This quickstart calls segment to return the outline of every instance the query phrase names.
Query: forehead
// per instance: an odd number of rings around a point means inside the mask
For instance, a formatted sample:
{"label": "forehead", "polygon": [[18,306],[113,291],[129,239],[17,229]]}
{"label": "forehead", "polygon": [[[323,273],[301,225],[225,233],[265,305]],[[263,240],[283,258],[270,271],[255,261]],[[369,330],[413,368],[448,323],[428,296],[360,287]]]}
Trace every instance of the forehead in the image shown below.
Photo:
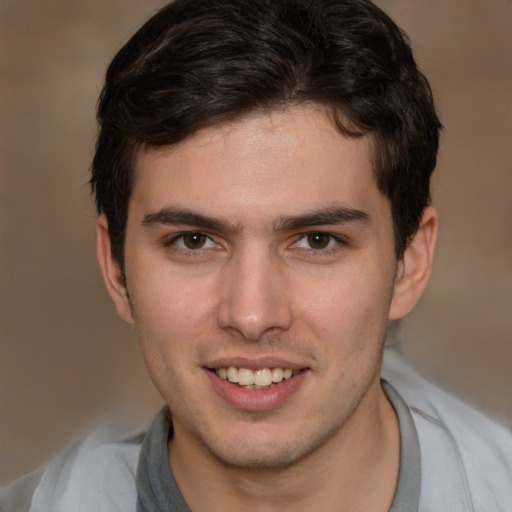
{"label": "forehead", "polygon": [[347,138],[339,132],[325,109],[313,105],[248,116],[234,122],[224,123],[202,130],[177,145],[140,151],[136,163],[135,178],[130,207],[146,212],[173,205],[200,208],[204,211],[229,216],[241,208],[265,215],[291,215],[322,206],[340,203],[359,208],[372,209],[372,202],[386,200],[377,189],[372,169],[372,147],[369,137]]}

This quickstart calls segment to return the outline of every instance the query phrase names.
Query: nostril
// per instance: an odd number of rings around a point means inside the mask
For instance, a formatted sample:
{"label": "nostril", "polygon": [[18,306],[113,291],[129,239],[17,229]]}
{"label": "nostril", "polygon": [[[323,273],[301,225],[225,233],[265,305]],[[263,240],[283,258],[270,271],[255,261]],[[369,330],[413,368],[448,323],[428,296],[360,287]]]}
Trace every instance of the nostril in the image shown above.
{"label": "nostril", "polygon": [[269,331],[281,331],[289,329],[292,321],[291,308],[282,279],[277,275],[275,266],[269,262],[268,254],[255,256],[258,250],[254,250],[238,256],[235,262],[237,266],[229,269],[224,276],[221,295],[217,313],[217,322],[219,327],[239,336],[248,341],[258,341]]}
{"label": "nostril", "polygon": [[270,336],[289,329],[292,323],[292,315],[289,307],[283,304],[265,304],[259,311],[255,311],[256,307],[251,308],[252,311],[243,311],[241,305],[239,304],[232,307],[228,305],[224,305],[219,309],[217,322],[220,328],[236,333],[248,341],[259,341],[265,336]]}

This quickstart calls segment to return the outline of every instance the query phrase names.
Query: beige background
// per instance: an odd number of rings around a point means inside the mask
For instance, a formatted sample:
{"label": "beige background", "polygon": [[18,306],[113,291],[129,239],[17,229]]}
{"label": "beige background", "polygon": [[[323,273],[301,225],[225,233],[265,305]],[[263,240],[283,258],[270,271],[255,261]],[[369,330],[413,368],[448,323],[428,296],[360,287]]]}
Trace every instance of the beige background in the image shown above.
{"label": "beige background", "polygon": [[[0,260],[1,281],[0,328],[0,482],[40,464],[77,429],[106,414],[132,417],[145,424],[160,404],[140,360],[134,333],[118,319],[103,287],[95,261],[94,237],[95,217],[86,183],[95,133],[94,108],[107,62],[143,19],[163,3],[156,0],[4,0],[0,2],[1,71]],[[428,292],[415,312],[402,326],[400,347],[417,365],[447,387],[512,424],[512,206],[512,1],[506,0],[380,0],[381,4],[410,35],[420,64],[430,78],[446,130],[443,136],[440,161],[434,184],[434,195],[442,220],[437,260]]]}

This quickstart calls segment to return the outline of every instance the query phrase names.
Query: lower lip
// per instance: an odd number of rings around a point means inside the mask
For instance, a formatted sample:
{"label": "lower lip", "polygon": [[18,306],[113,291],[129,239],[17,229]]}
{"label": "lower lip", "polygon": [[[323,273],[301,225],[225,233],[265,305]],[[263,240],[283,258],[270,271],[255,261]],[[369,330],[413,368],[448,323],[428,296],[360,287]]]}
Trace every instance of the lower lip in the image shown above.
{"label": "lower lip", "polygon": [[304,370],[292,377],[274,385],[266,389],[256,389],[248,390],[233,384],[226,380],[222,379],[209,369],[205,369],[206,374],[210,381],[215,392],[225,401],[234,408],[246,411],[254,412],[271,410],[281,405],[293,395],[304,381],[309,373],[309,370]]}

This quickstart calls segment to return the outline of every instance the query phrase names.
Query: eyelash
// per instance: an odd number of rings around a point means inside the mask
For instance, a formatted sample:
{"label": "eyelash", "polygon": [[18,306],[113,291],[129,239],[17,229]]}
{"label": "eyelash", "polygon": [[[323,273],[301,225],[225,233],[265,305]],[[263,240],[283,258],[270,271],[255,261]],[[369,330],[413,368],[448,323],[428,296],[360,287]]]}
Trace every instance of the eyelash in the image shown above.
{"label": "eyelash", "polygon": [[[295,248],[301,250],[314,257],[326,257],[339,250],[340,248],[348,245],[347,240],[343,238],[324,231],[310,231],[300,235],[297,241],[292,244],[291,249]],[[213,239],[210,235],[200,231],[187,231],[175,235],[169,240],[165,242],[165,246],[171,250],[190,257],[199,256],[206,250],[213,249],[220,247]],[[310,247],[299,247],[299,244],[310,236],[328,237],[327,246],[318,248]],[[204,238],[204,243],[212,245],[209,247],[204,247],[204,244],[200,247],[195,248],[185,247],[184,237],[195,235]],[[184,246],[180,247],[177,242],[181,241]]]}
{"label": "eyelash", "polygon": [[[183,232],[174,236],[168,241],[165,244],[165,246],[174,248],[174,250],[180,250],[186,253],[190,253],[191,254],[196,253],[205,248],[202,246],[197,248],[181,247],[176,243],[180,240],[184,243],[184,238],[188,236],[192,236],[196,235],[202,237],[204,237],[205,243],[209,242],[215,245],[219,245],[213,241],[212,237],[205,233],[198,231],[186,231],[188,232]],[[209,249],[210,247],[206,248]]]}
{"label": "eyelash", "polygon": [[[304,240],[308,240],[308,244],[310,247],[305,249],[317,252],[326,252],[335,247],[331,246],[340,244],[344,245],[346,242],[341,238],[330,233],[325,232],[321,231],[310,231],[312,232],[304,233],[294,245],[297,246],[300,242]],[[328,239],[325,247],[311,247],[311,242],[308,238],[313,236],[317,236],[324,237]]]}

